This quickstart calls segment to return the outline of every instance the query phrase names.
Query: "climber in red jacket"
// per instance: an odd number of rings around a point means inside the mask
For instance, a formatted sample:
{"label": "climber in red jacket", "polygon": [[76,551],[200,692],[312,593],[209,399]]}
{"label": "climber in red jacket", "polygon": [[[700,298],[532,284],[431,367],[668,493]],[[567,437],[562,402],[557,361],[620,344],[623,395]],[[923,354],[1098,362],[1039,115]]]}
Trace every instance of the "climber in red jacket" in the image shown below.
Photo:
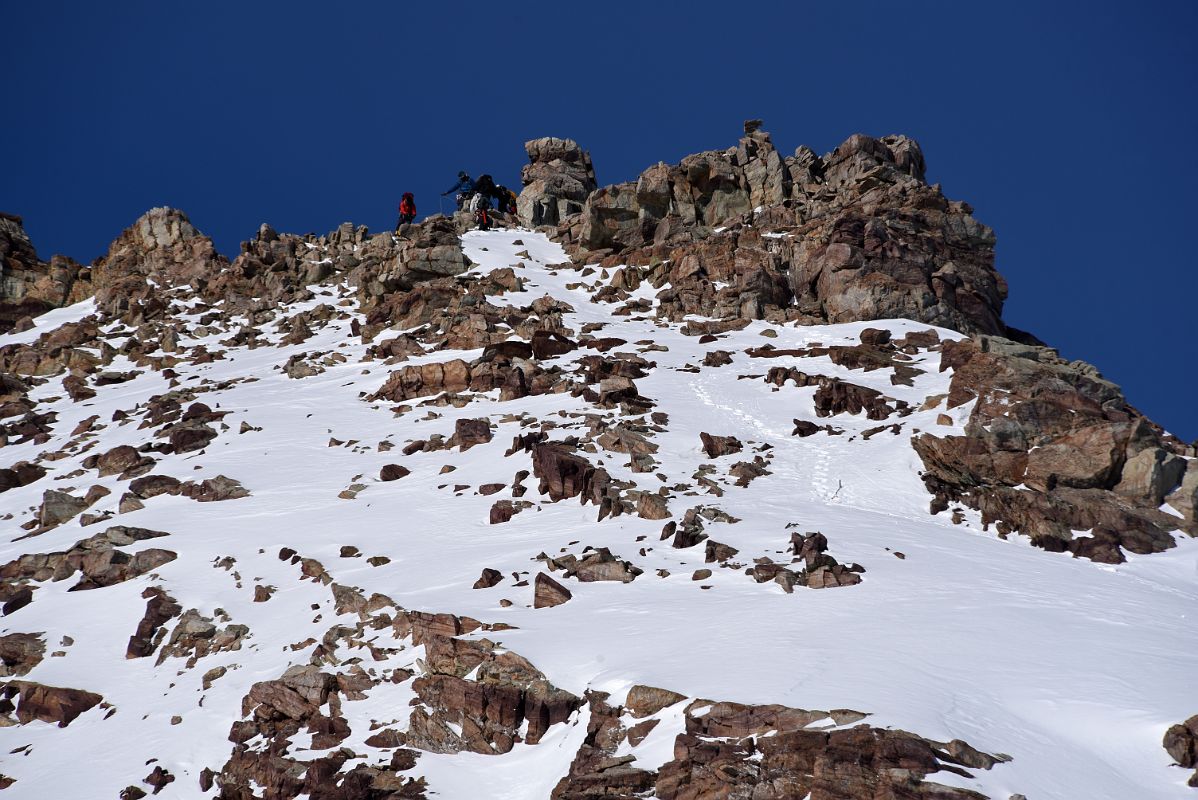
{"label": "climber in red jacket", "polygon": [[416,214],[416,208],[412,192],[404,192],[399,207],[399,221],[397,227],[414,222]]}

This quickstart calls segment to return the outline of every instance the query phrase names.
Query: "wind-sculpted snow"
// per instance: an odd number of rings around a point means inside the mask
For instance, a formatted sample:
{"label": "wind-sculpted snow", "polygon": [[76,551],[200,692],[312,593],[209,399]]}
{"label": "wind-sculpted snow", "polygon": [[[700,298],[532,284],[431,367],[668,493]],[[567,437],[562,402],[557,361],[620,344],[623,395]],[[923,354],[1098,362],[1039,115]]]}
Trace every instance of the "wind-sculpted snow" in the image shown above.
{"label": "wind-sculpted snow", "polygon": [[[950,492],[934,516],[913,436],[965,436],[977,399],[950,404],[954,368],[941,370],[945,346],[963,335],[902,319],[823,325],[658,317],[656,290],[646,282],[613,298],[613,270],[574,265],[559,246],[531,230],[500,230],[463,236],[469,271],[446,280],[426,308],[456,308],[449,320],[412,303],[386,308],[413,325],[399,331],[338,271],[269,315],[202,301],[185,286],[160,290],[175,329],[167,347],[126,355],[136,328],[96,313],[91,301],[38,317],[36,330],[0,337],[0,349],[69,323],[97,323],[99,338],[65,346],[70,359],[96,358],[71,398],[66,370],[21,376],[23,404],[0,455],[13,476],[0,495],[3,693],[5,797],[137,797],[284,797],[578,798],[632,796],[833,797],[832,784],[899,796],[1149,798],[1184,797],[1186,773],[1172,768],[1161,736],[1196,711],[1198,542],[1177,533],[1174,548],[1111,565],[1035,548]],[[471,285],[486,285],[485,300],[509,321],[470,333]]]}

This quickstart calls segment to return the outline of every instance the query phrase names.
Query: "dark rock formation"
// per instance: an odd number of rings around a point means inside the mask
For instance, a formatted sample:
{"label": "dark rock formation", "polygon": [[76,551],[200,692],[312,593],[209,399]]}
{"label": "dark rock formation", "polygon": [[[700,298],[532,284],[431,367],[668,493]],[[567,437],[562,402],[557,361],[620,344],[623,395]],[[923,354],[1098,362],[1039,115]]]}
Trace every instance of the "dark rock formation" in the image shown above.
{"label": "dark rock formation", "polygon": [[541,442],[531,446],[533,468],[532,473],[540,482],[538,491],[553,502],[578,496],[583,504],[590,502],[600,506],[601,518],[608,513],[621,513],[618,491],[612,485],[606,470],[594,466],[565,443],[557,442]]}
{"label": "dark rock formation", "polygon": [[565,577],[573,577],[581,582],[610,581],[630,582],[643,573],[641,569],[613,555],[608,548],[586,549],[582,558],[569,554],[552,558],[540,556],[552,570],[562,570]]}
{"label": "dark rock formation", "polygon": [[765,381],[781,387],[792,381],[798,387],[817,386],[813,400],[817,416],[826,417],[842,413],[857,414],[864,411],[868,419],[883,420],[896,412],[903,416],[912,412],[906,401],[894,400],[886,397],[876,390],[823,375],[810,375],[794,368],[774,367],[768,371]]}
{"label": "dark rock formation", "polygon": [[163,626],[171,619],[181,614],[182,608],[175,600],[160,587],[151,587],[142,592],[142,596],[147,599],[147,607],[143,619],[139,622],[135,633],[130,636],[126,652],[126,659],[147,657],[151,655],[165,637],[166,632]]}

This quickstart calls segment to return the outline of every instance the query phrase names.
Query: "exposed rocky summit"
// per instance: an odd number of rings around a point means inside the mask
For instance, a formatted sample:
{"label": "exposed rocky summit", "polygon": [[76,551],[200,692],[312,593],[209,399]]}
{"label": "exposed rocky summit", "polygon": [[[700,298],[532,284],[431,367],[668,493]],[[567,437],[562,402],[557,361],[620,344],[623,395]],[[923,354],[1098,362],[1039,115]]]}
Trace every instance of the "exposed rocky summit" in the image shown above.
{"label": "exposed rocky summit", "polygon": [[[640,267],[655,288],[664,289],[660,311],[674,319],[693,313],[726,317],[833,322],[904,317],[971,333],[1027,335],[1008,329],[1000,319],[1007,284],[994,269],[994,233],[972,217],[969,205],[945,199],[938,186],[926,184],[924,158],[918,144],[905,137],[854,136],[822,158],[804,146],[783,158],[757,121],[751,121],[737,147],[689,156],[676,165],[655,164],[634,181],[598,189],[589,195],[580,213],[559,222],[559,236],[575,249],[575,259]],[[545,223],[522,210],[522,219],[530,224]]]}

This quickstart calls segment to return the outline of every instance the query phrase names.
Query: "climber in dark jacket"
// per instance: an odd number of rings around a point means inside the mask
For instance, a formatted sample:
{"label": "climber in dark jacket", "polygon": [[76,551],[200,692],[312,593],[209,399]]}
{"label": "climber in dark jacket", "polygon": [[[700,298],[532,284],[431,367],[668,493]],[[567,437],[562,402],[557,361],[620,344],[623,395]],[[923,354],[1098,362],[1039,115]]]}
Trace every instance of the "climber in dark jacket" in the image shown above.
{"label": "climber in dark jacket", "polygon": [[495,190],[496,206],[497,210],[502,213],[513,214],[517,213],[516,202],[516,195],[505,187],[501,185],[497,185]]}
{"label": "climber in dark jacket", "polygon": [[495,198],[495,194],[496,186],[492,178],[489,174],[482,174],[474,183],[473,188],[474,192],[482,194],[490,199]]}
{"label": "climber in dark jacket", "polygon": [[464,205],[475,192],[475,183],[466,171],[461,171],[458,175],[458,182],[442,193],[442,197],[447,196],[456,192],[456,201],[458,210],[462,210]]}

